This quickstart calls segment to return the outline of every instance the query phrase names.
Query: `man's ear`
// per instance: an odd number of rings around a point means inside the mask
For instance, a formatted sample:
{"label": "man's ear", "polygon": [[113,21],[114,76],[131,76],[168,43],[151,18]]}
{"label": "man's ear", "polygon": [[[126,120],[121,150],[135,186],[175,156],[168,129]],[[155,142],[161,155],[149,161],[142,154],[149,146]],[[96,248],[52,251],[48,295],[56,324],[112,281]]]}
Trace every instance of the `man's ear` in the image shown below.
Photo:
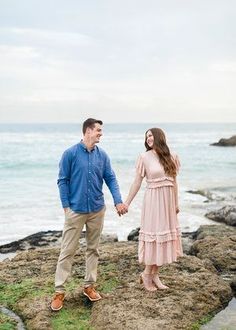
{"label": "man's ear", "polygon": [[90,134],[91,132],[91,128],[89,127],[87,127],[85,134],[91,135]]}

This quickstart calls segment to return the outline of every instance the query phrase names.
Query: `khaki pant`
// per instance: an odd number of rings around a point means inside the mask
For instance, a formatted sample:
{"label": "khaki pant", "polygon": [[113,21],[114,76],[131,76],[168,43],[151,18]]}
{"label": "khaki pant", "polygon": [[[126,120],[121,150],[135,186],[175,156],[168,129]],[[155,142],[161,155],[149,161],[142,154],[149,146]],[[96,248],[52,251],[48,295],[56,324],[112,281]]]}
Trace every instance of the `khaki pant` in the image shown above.
{"label": "khaki pant", "polygon": [[86,254],[86,265],[85,286],[88,286],[96,282],[97,274],[97,269],[99,253],[98,250],[99,241],[103,226],[105,211],[105,206],[101,211],[97,212],[83,214],[81,213],[76,213],[70,209],[67,210],[65,216],[65,222],[63,231],[61,249],[58,261],[57,266],[55,277],[55,287],[57,292],[65,292],[65,283],[71,273],[71,270],[74,256],[79,244],[79,239],[84,225],[86,225],[86,241],[87,245]]}

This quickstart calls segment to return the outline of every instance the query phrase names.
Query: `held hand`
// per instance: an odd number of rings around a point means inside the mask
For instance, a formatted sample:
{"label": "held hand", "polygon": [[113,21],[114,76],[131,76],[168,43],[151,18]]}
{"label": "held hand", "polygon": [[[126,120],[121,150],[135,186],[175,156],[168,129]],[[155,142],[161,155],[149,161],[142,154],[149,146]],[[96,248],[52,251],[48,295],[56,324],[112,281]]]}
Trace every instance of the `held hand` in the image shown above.
{"label": "held hand", "polygon": [[66,213],[69,209],[69,207],[65,208],[64,209],[64,213]]}
{"label": "held hand", "polygon": [[120,203],[116,205],[116,209],[119,216],[123,215],[128,212],[128,207],[127,205],[123,203]]}

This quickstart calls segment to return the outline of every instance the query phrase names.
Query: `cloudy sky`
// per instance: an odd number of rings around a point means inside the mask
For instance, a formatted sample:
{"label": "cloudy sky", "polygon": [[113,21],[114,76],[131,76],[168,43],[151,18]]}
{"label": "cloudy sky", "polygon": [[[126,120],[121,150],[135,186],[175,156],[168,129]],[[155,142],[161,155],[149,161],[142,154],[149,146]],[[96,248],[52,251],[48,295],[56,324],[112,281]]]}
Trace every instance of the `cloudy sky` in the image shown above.
{"label": "cloudy sky", "polygon": [[232,0],[73,0],[0,0],[0,122],[80,122],[90,116],[100,118],[107,122],[145,122],[232,121],[236,122],[236,2]]}

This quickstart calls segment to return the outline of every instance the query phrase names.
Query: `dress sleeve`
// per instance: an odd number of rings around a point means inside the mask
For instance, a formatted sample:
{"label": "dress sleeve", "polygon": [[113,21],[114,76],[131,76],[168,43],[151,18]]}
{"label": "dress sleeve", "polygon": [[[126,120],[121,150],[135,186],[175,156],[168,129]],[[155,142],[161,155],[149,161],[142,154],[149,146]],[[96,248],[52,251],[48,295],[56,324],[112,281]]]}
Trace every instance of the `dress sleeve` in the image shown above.
{"label": "dress sleeve", "polygon": [[177,154],[174,154],[173,156],[174,162],[176,166],[177,173],[178,175],[181,166],[179,158]]}
{"label": "dress sleeve", "polygon": [[145,177],[146,173],[145,174],[145,169],[142,156],[141,154],[137,160],[136,164],[136,168],[137,174],[138,174],[143,178]]}

